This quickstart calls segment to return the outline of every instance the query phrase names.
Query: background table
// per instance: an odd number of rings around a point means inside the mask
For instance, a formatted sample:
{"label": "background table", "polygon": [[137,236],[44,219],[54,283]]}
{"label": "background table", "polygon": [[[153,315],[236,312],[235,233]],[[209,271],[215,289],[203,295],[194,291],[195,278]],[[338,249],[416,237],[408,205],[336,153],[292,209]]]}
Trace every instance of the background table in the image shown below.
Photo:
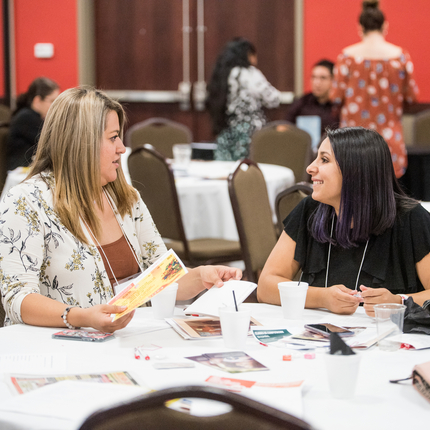
{"label": "background table", "polygon": [[[143,344],[156,344],[162,347],[160,354],[164,354],[169,362],[204,353],[225,351],[222,340],[185,341],[170,328],[144,333],[144,327],[153,324],[151,307],[138,310],[129,327],[117,332],[113,340],[99,344],[51,339],[51,335],[59,329],[40,328],[22,325],[0,328],[0,354],[27,353],[64,353],[67,357],[67,373],[96,373],[112,371],[129,371],[154,390],[172,386],[196,384],[205,384],[205,379],[210,375],[264,382],[280,382],[304,380],[301,417],[320,430],[350,430],[379,429],[402,430],[412,428],[425,428],[430,418],[430,404],[407,382],[403,384],[390,384],[389,380],[410,376],[414,364],[430,361],[430,350],[400,350],[396,352],[381,351],[376,347],[360,352],[361,362],[358,372],[358,383],[355,398],[348,400],[338,400],[331,398],[326,374],[323,352],[317,352],[314,361],[296,357],[290,362],[281,361],[287,350],[262,346],[252,338],[248,339],[245,352],[269,367],[269,371],[231,374],[198,364],[192,369],[158,370],[153,369],[154,356],[150,361],[134,359],[133,348]],[[305,310],[302,320],[283,320],[280,307],[261,304],[243,304],[251,309],[252,316],[268,327],[285,327],[291,330],[303,328],[304,323],[333,322],[338,324],[374,326],[374,320],[366,316],[360,307],[353,316],[338,316],[323,310]],[[6,412],[1,408],[12,395],[4,383],[0,381],[0,426],[2,430],[37,429],[73,429],[73,423],[51,418]],[[288,411],[288,396],[277,396],[275,403]]]}
{"label": "background table", "polygon": [[[190,240],[201,238],[221,238],[231,240],[238,240],[238,234],[228,192],[227,176],[233,172],[237,164],[236,162],[209,161],[192,161],[186,176],[174,168],[177,189],[186,237]],[[276,220],[274,206],[277,194],[295,183],[294,175],[291,169],[281,166],[265,164],[258,164],[266,181],[269,199],[272,208],[274,224]],[[13,186],[24,180],[27,174],[27,169],[19,168],[9,172],[0,198]],[[128,168],[127,159],[131,152],[131,148],[126,148],[126,152],[121,158],[122,167],[127,180],[131,184]]]}

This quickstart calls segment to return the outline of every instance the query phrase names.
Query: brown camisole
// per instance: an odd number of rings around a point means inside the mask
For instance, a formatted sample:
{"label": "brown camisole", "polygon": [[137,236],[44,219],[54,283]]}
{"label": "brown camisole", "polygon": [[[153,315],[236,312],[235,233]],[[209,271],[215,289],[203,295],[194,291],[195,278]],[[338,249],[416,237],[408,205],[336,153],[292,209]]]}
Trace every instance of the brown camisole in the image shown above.
{"label": "brown camisole", "polygon": [[[109,279],[112,286],[115,284],[115,279],[109,266],[110,265],[118,281],[138,273],[140,269],[131,249],[124,235],[121,238],[114,242],[101,246],[104,252],[101,251],[100,247],[97,247],[102,258]],[[106,258],[108,259],[109,263],[107,262]]]}

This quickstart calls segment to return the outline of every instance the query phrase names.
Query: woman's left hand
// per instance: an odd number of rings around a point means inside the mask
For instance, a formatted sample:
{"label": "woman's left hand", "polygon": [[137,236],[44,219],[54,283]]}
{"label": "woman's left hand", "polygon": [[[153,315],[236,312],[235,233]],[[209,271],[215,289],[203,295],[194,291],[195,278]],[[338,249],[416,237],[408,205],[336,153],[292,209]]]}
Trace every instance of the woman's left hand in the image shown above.
{"label": "woman's left hand", "polygon": [[374,317],[375,313],[373,307],[374,305],[382,303],[401,303],[401,298],[396,295],[391,293],[388,289],[384,288],[371,288],[363,286],[360,286],[361,292],[362,290],[361,296],[364,302],[363,306],[368,316]]}
{"label": "woman's left hand", "polygon": [[207,289],[211,288],[212,286],[221,287],[225,281],[232,280],[240,280],[242,277],[242,272],[240,269],[226,266],[200,266],[200,275],[203,286]]}

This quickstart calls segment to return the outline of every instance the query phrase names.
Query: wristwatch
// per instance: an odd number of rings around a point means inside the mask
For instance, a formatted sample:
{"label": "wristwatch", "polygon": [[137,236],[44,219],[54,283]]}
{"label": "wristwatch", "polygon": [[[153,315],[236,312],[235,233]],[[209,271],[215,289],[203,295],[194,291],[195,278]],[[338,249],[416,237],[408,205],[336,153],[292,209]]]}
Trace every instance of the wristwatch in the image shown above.
{"label": "wristwatch", "polygon": [[404,304],[404,303],[409,297],[408,295],[402,294],[396,294],[402,298],[402,304]]}

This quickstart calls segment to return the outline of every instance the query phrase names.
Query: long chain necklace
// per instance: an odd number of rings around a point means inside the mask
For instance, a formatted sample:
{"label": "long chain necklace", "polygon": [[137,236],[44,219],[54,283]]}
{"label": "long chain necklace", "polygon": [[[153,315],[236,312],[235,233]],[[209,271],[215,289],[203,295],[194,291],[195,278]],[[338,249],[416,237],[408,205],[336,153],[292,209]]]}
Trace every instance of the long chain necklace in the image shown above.
{"label": "long chain necklace", "polygon": [[[369,238],[366,242],[366,243],[361,261],[356,280],[355,287],[355,291],[357,291],[358,283],[362,268],[367,249],[368,248]],[[328,280],[329,268],[331,253],[332,242],[330,240],[328,253],[327,264],[325,282],[325,288],[329,287],[328,286]],[[333,232],[334,226],[334,216],[333,214],[331,228],[330,239],[332,239]]]}

